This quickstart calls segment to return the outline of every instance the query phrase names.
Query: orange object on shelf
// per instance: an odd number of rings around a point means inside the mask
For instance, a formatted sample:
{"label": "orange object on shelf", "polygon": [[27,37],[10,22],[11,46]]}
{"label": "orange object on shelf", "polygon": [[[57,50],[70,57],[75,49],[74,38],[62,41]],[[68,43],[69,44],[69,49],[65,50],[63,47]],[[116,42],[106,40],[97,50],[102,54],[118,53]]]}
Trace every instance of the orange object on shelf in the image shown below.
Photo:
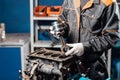
{"label": "orange object on shelf", "polygon": [[47,16],[46,11],[47,7],[45,6],[38,6],[34,8],[34,15],[38,17],[43,16]]}
{"label": "orange object on shelf", "polygon": [[48,8],[47,6],[47,11],[46,12],[48,16],[59,16],[62,10],[62,7],[60,6],[49,6]]}

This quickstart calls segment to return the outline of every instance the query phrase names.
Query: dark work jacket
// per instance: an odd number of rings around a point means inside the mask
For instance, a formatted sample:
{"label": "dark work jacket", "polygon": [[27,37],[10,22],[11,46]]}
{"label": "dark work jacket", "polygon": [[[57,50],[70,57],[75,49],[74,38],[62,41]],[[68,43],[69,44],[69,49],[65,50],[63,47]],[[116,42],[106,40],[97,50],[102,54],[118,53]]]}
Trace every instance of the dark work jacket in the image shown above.
{"label": "dark work jacket", "polygon": [[[73,3],[74,0],[64,0],[64,2],[62,6],[62,13],[59,18],[64,21],[68,26],[70,30],[69,31],[68,37],[67,39],[68,43],[83,43],[84,49],[84,53],[81,57],[81,60],[84,62],[91,62],[95,61],[100,58],[104,51],[108,50],[108,49],[113,47],[118,40],[119,38],[119,19],[119,11],[118,6],[115,0],[89,0],[86,4],[81,10],[80,7],[75,8],[75,5]],[[77,14],[75,10],[76,8],[79,15],[79,17]]]}

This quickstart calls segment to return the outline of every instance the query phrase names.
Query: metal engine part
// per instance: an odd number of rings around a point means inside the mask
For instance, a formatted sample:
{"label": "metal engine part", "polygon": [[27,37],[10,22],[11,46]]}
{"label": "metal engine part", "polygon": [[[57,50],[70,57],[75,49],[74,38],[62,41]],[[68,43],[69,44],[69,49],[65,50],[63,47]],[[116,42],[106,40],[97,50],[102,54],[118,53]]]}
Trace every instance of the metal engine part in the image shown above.
{"label": "metal engine part", "polygon": [[60,26],[64,23],[61,22],[60,24],[58,21],[54,21],[52,24],[51,28],[50,29],[51,34],[54,34],[52,35],[60,39],[61,45],[62,43],[61,50],[63,53],[68,51],[69,49],[70,51],[70,47],[67,45],[66,44],[65,39],[64,41],[63,34],[65,32],[60,30],[66,28],[64,27],[60,28],[59,26]]}
{"label": "metal engine part", "polygon": [[0,23],[0,41],[5,41],[6,40],[5,29],[5,23]]}
{"label": "metal engine part", "polygon": [[52,50],[43,48],[37,50],[36,51],[29,55],[28,56],[27,62],[28,60],[27,69],[23,72],[25,72],[25,75],[30,79],[25,79],[28,80],[68,80],[66,79],[70,78],[71,75],[78,73],[78,70],[76,66],[75,60],[76,59],[71,56],[65,56],[65,55],[61,53],[61,51]]}

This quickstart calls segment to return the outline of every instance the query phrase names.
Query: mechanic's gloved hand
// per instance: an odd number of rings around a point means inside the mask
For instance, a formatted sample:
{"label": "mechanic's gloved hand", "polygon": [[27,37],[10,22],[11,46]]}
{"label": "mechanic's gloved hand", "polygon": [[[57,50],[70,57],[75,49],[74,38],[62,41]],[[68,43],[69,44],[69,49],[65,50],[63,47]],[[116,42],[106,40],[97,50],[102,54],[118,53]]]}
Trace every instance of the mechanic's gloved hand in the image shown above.
{"label": "mechanic's gloved hand", "polygon": [[79,56],[83,55],[84,51],[84,47],[82,43],[76,43],[72,44],[66,44],[71,47],[72,47],[70,50],[65,53],[66,56],[70,55],[74,55]]}

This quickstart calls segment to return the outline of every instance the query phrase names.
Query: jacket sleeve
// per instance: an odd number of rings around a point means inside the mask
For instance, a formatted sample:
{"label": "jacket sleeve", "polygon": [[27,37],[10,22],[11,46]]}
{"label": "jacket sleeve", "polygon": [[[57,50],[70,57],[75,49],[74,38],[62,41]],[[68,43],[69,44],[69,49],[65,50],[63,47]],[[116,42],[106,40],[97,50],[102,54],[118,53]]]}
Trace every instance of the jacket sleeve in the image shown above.
{"label": "jacket sleeve", "polygon": [[88,41],[83,43],[84,47],[84,51],[89,50],[93,50],[95,52],[103,51],[113,47],[118,40],[120,36],[119,32],[120,24],[119,11],[118,6],[116,2],[113,3],[105,8],[104,13],[102,15],[102,21],[101,21],[103,25],[103,30],[101,31],[101,35],[93,38]]}
{"label": "jacket sleeve", "polygon": [[68,7],[68,0],[64,0],[64,1],[62,5],[62,11],[58,19],[60,22],[60,20],[65,21],[67,21]]}
{"label": "jacket sleeve", "polygon": [[64,30],[63,38],[64,36],[66,38],[68,35],[69,31],[69,27],[67,19],[68,11],[69,11],[68,7],[69,3],[68,5],[68,0],[64,0],[63,4],[62,5],[62,11],[59,17],[58,18],[58,22],[62,25],[59,25],[65,28],[63,28]]}

